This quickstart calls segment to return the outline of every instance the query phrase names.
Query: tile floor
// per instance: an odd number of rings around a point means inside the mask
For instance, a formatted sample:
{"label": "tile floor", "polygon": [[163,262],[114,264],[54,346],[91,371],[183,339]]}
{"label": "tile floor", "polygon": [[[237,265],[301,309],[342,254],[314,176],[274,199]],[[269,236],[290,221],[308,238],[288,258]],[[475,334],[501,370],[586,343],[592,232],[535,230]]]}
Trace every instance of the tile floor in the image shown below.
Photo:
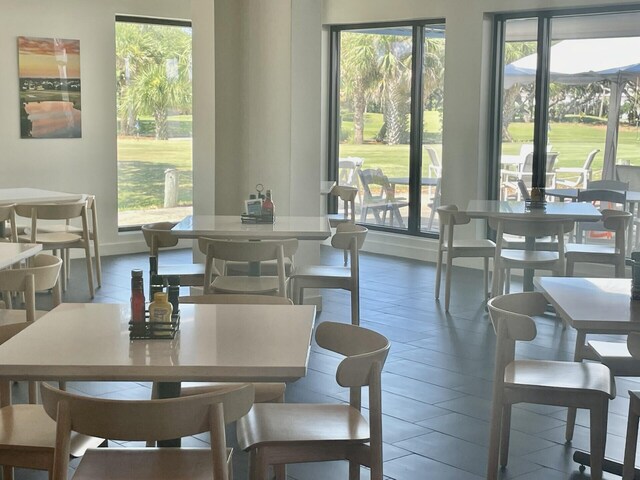
{"label": "tile floor", "polygon": [[[433,264],[373,255],[363,254],[361,264],[361,324],[385,334],[393,344],[383,375],[383,399],[384,473],[389,479],[410,480],[425,478],[441,480],[482,479],[485,475],[495,338],[482,302],[481,271],[455,268],[450,315],[433,298],[435,269]],[[510,462],[500,478],[524,480],[589,479],[589,469],[582,475],[571,458],[574,448],[588,448],[588,414],[579,414],[574,441],[570,446],[563,443],[565,408],[522,405],[514,408]],[[292,402],[338,402],[347,399],[347,392],[335,383],[334,376],[337,358],[313,345],[308,376],[288,386],[287,399]],[[147,268],[147,255],[138,254],[103,258],[103,287],[97,290],[95,302],[128,302],[131,268]],[[533,358],[571,360],[575,335],[572,330],[564,330],[555,318],[540,319],[538,336],[531,344],[518,349],[521,355]],[[640,389],[636,379],[617,380],[618,396],[610,405],[607,451],[609,457],[620,460],[623,454],[629,389]],[[69,384],[69,390],[111,398],[149,398],[148,384],[79,382]],[[292,465],[287,472],[293,480],[328,480],[349,478],[345,461],[321,464]],[[317,321],[334,320],[349,322],[349,297],[346,291],[323,291],[324,307]],[[73,277],[64,301],[88,302],[83,260],[75,260],[73,266]],[[246,479],[247,457],[241,452],[235,458],[235,478]],[[173,251],[164,255],[164,262],[190,261],[190,251]],[[44,472],[17,470],[17,480],[46,479]],[[325,248],[322,253],[324,263],[340,263],[342,256]],[[50,295],[41,294],[37,297],[42,309],[50,305]],[[25,400],[24,385],[16,384],[14,398]],[[205,437],[186,439],[185,445],[204,445]],[[621,478],[607,473],[605,479]],[[370,478],[364,468],[362,479]]]}

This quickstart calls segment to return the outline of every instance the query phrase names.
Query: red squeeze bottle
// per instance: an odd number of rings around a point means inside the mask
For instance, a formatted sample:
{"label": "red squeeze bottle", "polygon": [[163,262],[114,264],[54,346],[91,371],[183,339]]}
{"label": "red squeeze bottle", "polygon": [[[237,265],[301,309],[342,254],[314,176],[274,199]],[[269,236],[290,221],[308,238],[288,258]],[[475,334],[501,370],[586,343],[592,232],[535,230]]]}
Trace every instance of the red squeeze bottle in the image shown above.
{"label": "red squeeze bottle", "polygon": [[144,323],[145,319],[145,302],[143,278],[143,272],[139,269],[134,269],[131,273],[131,321],[135,323]]}

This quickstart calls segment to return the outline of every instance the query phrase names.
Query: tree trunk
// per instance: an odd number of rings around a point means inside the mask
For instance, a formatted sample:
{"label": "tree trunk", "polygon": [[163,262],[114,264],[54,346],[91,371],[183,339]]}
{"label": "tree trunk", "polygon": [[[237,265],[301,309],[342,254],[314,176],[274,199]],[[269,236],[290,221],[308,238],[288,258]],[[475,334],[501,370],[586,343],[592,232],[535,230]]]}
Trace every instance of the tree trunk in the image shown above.
{"label": "tree trunk", "polygon": [[404,130],[405,119],[403,118],[402,97],[398,82],[394,79],[387,82],[386,89],[387,94],[386,97],[384,117],[387,126],[386,135],[386,140],[388,145],[396,145],[400,143],[402,138],[402,134]]}
{"label": "tree trunk", "polygon": [[354,128],[354,133],[353,144],[363,144],[364,140],[364,115],[366,108],[366,102],[364,88],[362,87],[362,83],[359,79],[356,83],[355,87],[356,91],[354,95],[354,114],[353,118]]}
{"label": "tree trunk", "polygon": [[155,124],[156,140],[168,140],[168,124],[166,112],[165,110],[157,110],[154,115],[155,120]]}

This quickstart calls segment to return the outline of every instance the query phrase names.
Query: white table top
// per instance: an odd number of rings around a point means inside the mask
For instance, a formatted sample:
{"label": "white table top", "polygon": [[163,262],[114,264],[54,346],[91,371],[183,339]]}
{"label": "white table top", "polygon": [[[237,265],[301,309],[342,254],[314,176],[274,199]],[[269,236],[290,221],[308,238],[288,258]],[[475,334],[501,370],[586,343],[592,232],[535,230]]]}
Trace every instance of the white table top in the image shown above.
{"label": "white table top", "polygon": [[524,201],[471,200],[468,205],[465,213],[471,217],[476,218],[529,218],[533,219],[544,218],[565,218],[569,220],[584,221],[597,221],[602,217],[597,208],[590,203],[578,203],[548,202],[544,209],[536,209],[526,210]]}
{"label": "white table top", "polygon": [[20,261],[33,256],[42,250],[42,244],[20,243],[0,242],[0,269],[8,267]]}
{"label": "white table top", "polygon": [[[577,200],[579,189],[546,189],[545,194],[561,198],[568,198],[573,200]],[[628,190],[619,192],[626,192],[626,198],[627,202],[632,203],[640,203],[640,192],[636,191]]]}
{"label": "white table top", "polygon": [[84,194],[60,192],[31,188],[0,188],[0,204],[21,203],[56,202],[67,202],[80,200],[86,196]]}
{"label": "white table top", "polygon": [[163,381],[167,382],[188,381],[286,381],[305,376],[315,315],[315,306],[245,305],[181,305],[181,320],[179,332],[174,340],[130,340],[128,330],[129,306],[114,304],[68,304],[60,305],[14,337],[0,346],[0,378],[22,380],[46,380]]}
{"label": "white table top", "polygon": [[543,293],[559,314],[578,330],[582,330],[594,333],[627,333],[631,331],[640,331],[640,301],[631,301],[631,279],[607,278],[549,277],[536,277],[533,282]]}
{"label": "white table top", "polygon": [[308,217],[292,216],[277,216],[274,224],[242,224],[240,216],[195,215],[186,217],[172,229],[172,234],[184,238],[197,238],[203,236],[211,238],[254,239],[279,239],[296,238],[300,240],[322,240],[328,238],[331,234],[327,216]]}

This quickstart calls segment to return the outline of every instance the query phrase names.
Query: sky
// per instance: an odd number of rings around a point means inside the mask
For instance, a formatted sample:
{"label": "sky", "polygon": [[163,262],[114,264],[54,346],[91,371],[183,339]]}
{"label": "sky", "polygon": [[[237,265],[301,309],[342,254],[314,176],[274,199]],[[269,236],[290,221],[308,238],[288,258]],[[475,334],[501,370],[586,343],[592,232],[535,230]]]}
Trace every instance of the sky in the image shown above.
{"label": "sky", "polygon": [[80,78],[80,40],[73,40],[52,38],[18,37],[19,67],[19,78]]}

